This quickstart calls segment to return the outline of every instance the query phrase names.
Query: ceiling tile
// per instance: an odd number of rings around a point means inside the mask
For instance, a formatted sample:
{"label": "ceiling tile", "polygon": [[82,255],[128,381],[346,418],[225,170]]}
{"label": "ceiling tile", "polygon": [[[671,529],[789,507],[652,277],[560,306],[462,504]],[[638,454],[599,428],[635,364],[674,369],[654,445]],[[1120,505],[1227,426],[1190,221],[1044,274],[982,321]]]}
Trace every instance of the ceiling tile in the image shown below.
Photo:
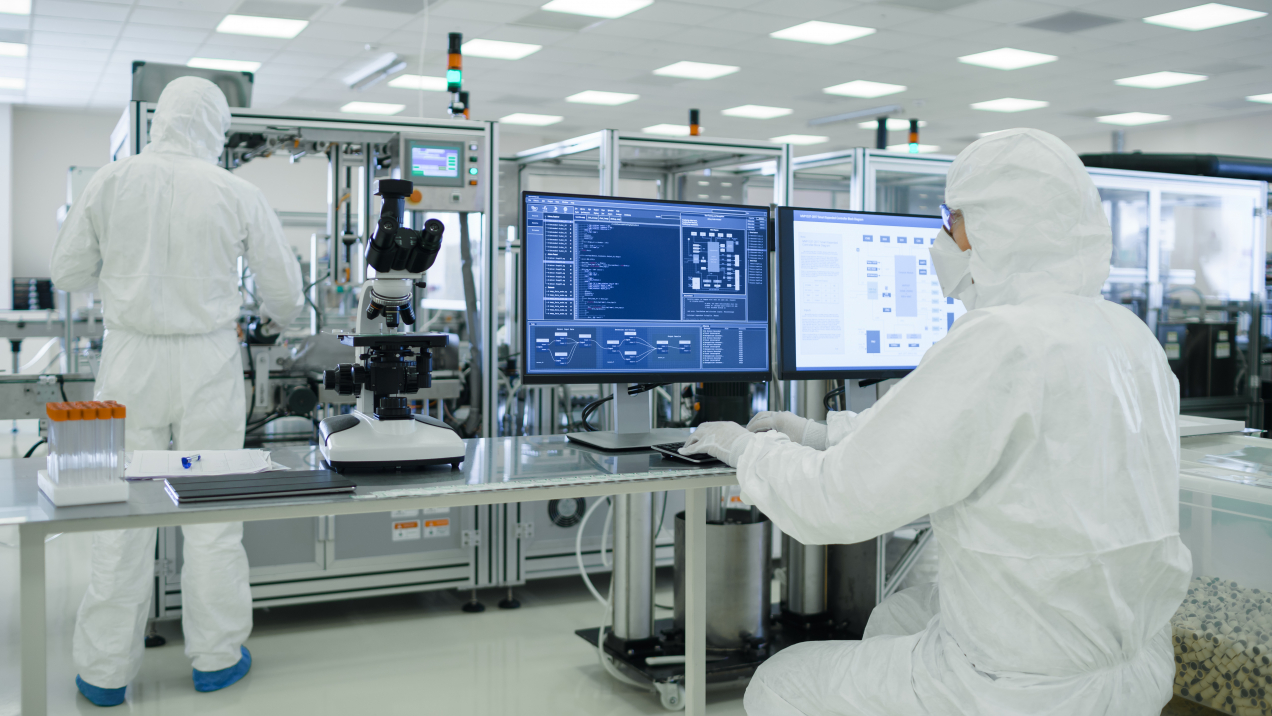
{"label": "ceiling tile", "polygon": [[120,37],[138,39],[185,42],[190,43],[202,43],[212,32],[206,29],[174,28],[133,22],[129,22],[124,27]]}
{"label": "ceiling tile", "polygon": [[224,13],[214,12],[203,12],[188,10],[175,10],[155,8],[138,7],[134,9],[129,22],[153,25],[164,25],[182,28],[199,28],[214,29],[224,17]]}
{"label": "ceiling tile", "polygon": [[61,17],[46,17],[37,16],[32,19],[32,29],[37,32],[48,32],[71,33],[114,37],[118,35],[124,23],[107,21],[96,19],[84,19]]}
{"label": "ceiling tile", "polygon": [[49,32],[33,32],[31,38],[32,51],[36,46],[55,47],[101,49],[109,49],[114,45],[115,39],[111,37],[96,36]]}
{"label": "ceiling tile", "polygon": [[125,6],[98,2],[81,2],[74,0],[39,0],[32,8],[34,14],[37,18],[41,16],[52,16],[85,19],[94,19],[114,21],[123,21],[129,13],[129,8]]}

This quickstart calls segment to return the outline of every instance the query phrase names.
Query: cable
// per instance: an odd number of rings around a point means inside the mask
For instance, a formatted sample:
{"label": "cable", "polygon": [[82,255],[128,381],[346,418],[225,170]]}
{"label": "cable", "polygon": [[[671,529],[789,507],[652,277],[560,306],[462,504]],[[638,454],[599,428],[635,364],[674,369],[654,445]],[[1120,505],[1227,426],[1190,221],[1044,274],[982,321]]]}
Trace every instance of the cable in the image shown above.
{"label": "cable", "polygon": [[46,443],[48,441],[45,439],[41,439],[33,445],[23,456],[25,458],[30,458],[34,453],[38,447]]}
{"label": "cable", "polygon": [[607,560],[606,557],[608,549],[607,544],[610,534],[613,521],[613,514],[614,512],[612,500],[607,500],[610,506],[606,514],[606,519],[603,527],[600,554],[603,566],[612,570],[613,566],[613,559]]}
{"label": "cable", "polygon": [[64,402],[70,402],[65,390],[64,380],[64,376],[62,374],[58,374],[57,381],[59,388],[60,392]]}
{"label": "cable", "polygon": [[250,368],[249,373],[252,389],[249,398],[249,411],[244,422],[250,423],[254,412],[256,387],[256,370],[251,350],[251,344],[245,342],[244,346],[247,352],[248,362]]}
{"label": "cable", "polygon": [[330,277],[330,271],[328,273],[317,279],[311,283],[303,287],[302,291],[307,293],[309,290],[322,281]]}
{"label": "cable", "polygon": [[583,408],[581,416],[581,423],[585,431],[590,432],[594,432],[598,430],[590,424],[589,419],[591,415],[603,404],[613,399],[614,395],[611,395],[592,402]]}
{"label": "cable", "polygon": [[587,522],[594,511],[602,505],[609,503],[609,497],[604,500],[598,500],[586,511],[578,526],[576,536],[575,555],[579,570],[585,584],[597,601],[608,607],[607,600],[601,596],[588,575],[582,559],[582,539]]}
{"label": "cable", "polygon": [[827,392],[823,398],[823,406],[827,412],[834,410],[831,406],[832,399],[845,394],[845,387],[839,387]]}

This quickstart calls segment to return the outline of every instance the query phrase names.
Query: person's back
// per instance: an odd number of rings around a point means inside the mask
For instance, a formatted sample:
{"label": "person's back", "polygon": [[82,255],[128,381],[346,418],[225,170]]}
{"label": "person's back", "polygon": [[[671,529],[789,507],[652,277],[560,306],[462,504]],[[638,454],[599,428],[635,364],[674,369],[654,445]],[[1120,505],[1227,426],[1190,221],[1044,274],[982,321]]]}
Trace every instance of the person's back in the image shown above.
{"label": "person's back", "polygon": [[[232,118],[222,92],[207,80],[185,76],[170,83],[159,97],[149,143],[141,153],[99,170],[71,209],[53,249],[52,274],[55,286],[70,291],[98,290],[104,303],[106,331],[95,390],[97,400],[117,400],[128,408],[125,442],[128,450],[218,450],[243,448],[246,410],[241,351],[235,323],[241,308],[238,262],[242,256],[256,276],[255,293],[264,314],[284,327],[303,307],[299,265],[261,191],[216,166]],[[73,652],[79,690],[96,705],[122,704],[126,687],[141,667],[143,633],[153,591],[155,529],[133,529],[94,533],[91,580],[77,616]],[[241,679],[252,663],[245,642],[252,625],[247,559],[241,543],[242,523],[183,525],[182,616],[186,653],[193,661],[196,690],[215,691]]]}

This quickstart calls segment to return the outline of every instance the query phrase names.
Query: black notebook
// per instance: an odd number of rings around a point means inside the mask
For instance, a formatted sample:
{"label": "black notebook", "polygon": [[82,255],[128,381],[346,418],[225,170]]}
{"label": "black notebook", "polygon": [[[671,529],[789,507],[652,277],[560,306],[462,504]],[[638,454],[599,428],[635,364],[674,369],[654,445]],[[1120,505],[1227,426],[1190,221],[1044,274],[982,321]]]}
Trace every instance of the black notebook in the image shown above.
{"label": "black notebook", "polygon": [[184,504],[213,501],[260,499],[297,496],[301,497],[354,492],[356,487],[354,482],[333,472],[324,470],[285,471],[193,477],[174,477],[165,479],[165,490],[177,504]]}

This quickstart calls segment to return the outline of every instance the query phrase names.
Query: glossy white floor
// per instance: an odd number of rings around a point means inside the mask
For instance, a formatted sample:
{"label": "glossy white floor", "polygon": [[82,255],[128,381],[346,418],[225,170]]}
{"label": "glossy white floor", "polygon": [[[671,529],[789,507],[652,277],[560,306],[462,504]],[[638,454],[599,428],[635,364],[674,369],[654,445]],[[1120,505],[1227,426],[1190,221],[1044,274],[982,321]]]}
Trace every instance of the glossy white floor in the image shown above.
{"label": "glossy white floor", "polygon": [[[654,696],[615,682],[598,664],[595,651],[572,632],[599,623],[602,611],[578,579],[547,580],[517,591],[522,607],[508,612],[494,608],[500,593],[482,593],[488,609],[479,615],[460,612],[461,594],[442,592],[256,610],[254,631],[248,642],[255,661],[245,680],[221,692],[203,695],[194,691],[178,623],[161,624],[168,645],[147,650],[141,674],[129,690],[127,704],[105,713],[76,693],[70,647],[75,611],[86,586],[89,535],[67,533],[48,542],[50,678],[50,714],[110,713],[226,715],[436,713],[478,716],[514,714],[589,715],[666,714]],[[0,716],[19,714],[17,540],[14,528],[0,526]],[[0,457],[21,456],[37,439],[26,425],[15,435],[5,423],[0,434]],[[709,694],[709,713],[721,716],[742,715],[741,690]],[[661,580],[658,602],[671,604],[670,582]]]}

